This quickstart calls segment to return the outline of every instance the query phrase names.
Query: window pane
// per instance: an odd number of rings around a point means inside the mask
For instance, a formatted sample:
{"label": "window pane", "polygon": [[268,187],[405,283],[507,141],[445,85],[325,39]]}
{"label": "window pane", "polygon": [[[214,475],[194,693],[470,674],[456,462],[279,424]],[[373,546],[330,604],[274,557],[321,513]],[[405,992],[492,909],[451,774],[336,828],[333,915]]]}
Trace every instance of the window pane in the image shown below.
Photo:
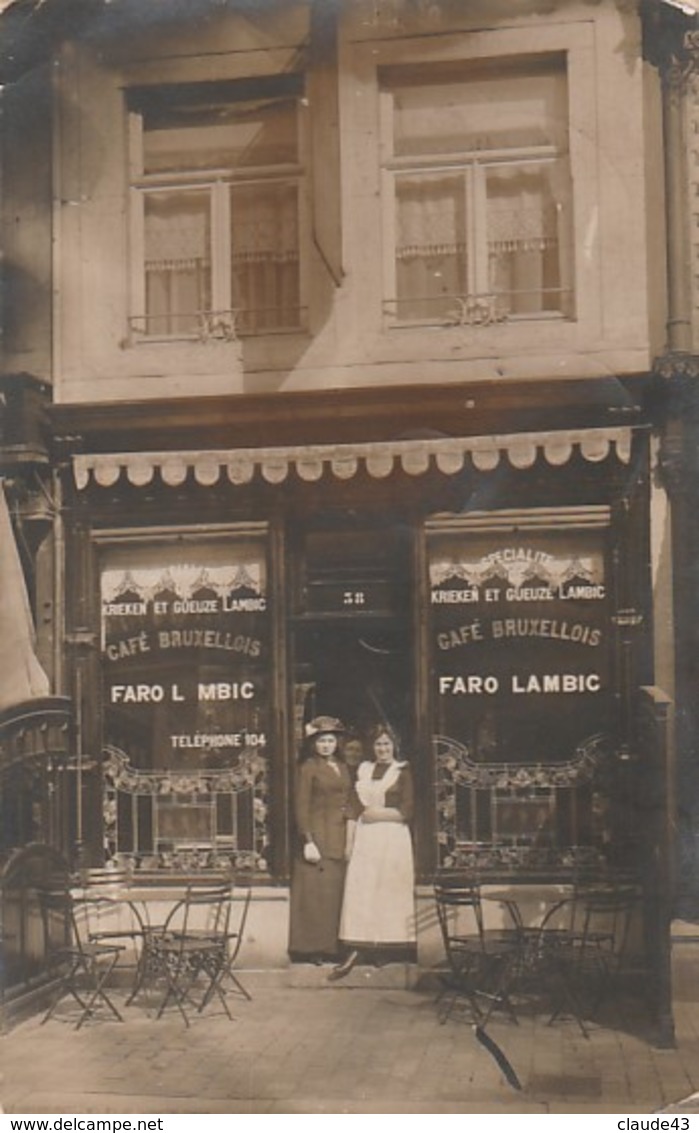
{"label": "window pane", "polygon": [[394,153],[399,156],[456,153],[541,145],[554,145],[560,150],[567,149],[567,86],[563,64],[555,60],[550,63],[508,68],[500,60],[497,72],[482,68],[470,68],[467,76],[454,74],[454,68],[413,72],[411,83],[402,84],[399,71],[389,82],[393,90]]}
{"label": "window pane", "polygon": [[498,306],[511,314],[528,314],[554,311],[570,313],[570,275],[569,190],[567,180],[560,165],[525,164],[492,168],[487,171],[487,225],[490,290],[498,297]]}
{"label": "window pane", "polygon": [[208,191],[174,191],[170,193],[149,193],[145,198],[146,333],[152,335],[195,334],[201,329],[200,313],[211,308],[210,217],[210,197]]}
{"label": "window pane", "polygon": [[205,113],[199,108],[187,118],[186,108],[180,108],[172,123],[144,129],[144,169],[145,173],[203,169],[224,169],[292,163],[298,160],[296,105],[293,100],[277,100],[273,102],[245,102],[235,106],[219,107]]}
{"label": "window pane", "polygon": [[108,849],[155,868],[196,869],[236,865],[266,869],[264,853],[269,838],[267,757],[270,716],[270,648],[266,536],[242,531],[217,539],[196,540],[185,536],[105,547],[100,561],[102,714],[105,784],[103,801]]}
{"label": "window pane", "polygon": [[175,542],[108,548],[102,561],[100,583],[102,617],[101,654],[106,743],[125,754],[132,766],[144,771],[215,769],[237,766],[243,747],[266,747],[268,640],[266,545],[262,539],[229,537],[225,541]]}
{"label": "window pane", "polygon": [[[133,89],[126,96],[134,127],[133,142],[141,147],[141,155],[134,155],[134,185],[144,209],[134,225],[134,255],[143,258],[143,282],[135,290],[140,308],[131,319],[135,331],[151,336],[230,338],[232,330],[251,334],[300,326],[299,186],[302,182],[298,108],[303,92],[303,75],[291,74]],[[231,307],[238,313],[234,328],[230,320]]]}
{"label": "window pane", "polygon": [[384,117],[389,149],[385,168],[394,182],[392,232],[396,243],[386,308],[399,320],[428,320],[485,326],[517,315],[552,312],[573,315],[572,196],[568,152],[568,95],[565,57],[559,54],[524,59],[402,66],[382,70],[380,78],[392,113]]}
{"label": "window pane", "polygon": [[294,182],[276,182],[272,184],[253,184],[233,186],[231,190],[232,278],[233,307],[238,311],[236,325],[240,333],[255,333],[261,330],[299,327],[300,318],[298,203],[298,187]]}
{"label": "window pane", "polygon": [[396,176],[396,316],[400,319],[444,318],[455,312],[454,296],[464,294],[467,289],[466,183],[464,174],[412,174]]}

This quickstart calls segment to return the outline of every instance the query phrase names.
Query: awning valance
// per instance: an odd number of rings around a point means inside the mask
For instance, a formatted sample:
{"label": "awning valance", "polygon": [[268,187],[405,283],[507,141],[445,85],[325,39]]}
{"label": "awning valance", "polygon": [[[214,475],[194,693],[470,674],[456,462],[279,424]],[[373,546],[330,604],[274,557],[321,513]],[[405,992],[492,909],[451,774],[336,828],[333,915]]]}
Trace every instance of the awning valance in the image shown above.
{"label": "awning valance", "polygon": [[564,466],[577,450],[587,462],[601,462],[613,451],[620,462],[629,463],[631,448],[631,427],[620,427],[456,438],[419,439],[341,444],[325,444],[222,450],[81,454],[73,457],[75,481],[79,490],[85,489],[92,481],[102,487],[112,487],[124,472],[129,483],[139,487],[151,484],[157,471],[163,483],[174,487],[182,484],[191,470],[197,483],[206,486],[216,485],[223,477],[236,486],[250,483],[258,469],[263,479],[271,484],[283,483],[292,470],[305,482],[315,482],[327,473],[339,480],[350,480],[362,468],[374,479],[386,478],[396,467],[413,476],[425,474],[432,466],[445,475],[461,473],[468,460],[477,471],[493,471],[504,458],[516,469],[532,468],[540,454],[552,467]]}

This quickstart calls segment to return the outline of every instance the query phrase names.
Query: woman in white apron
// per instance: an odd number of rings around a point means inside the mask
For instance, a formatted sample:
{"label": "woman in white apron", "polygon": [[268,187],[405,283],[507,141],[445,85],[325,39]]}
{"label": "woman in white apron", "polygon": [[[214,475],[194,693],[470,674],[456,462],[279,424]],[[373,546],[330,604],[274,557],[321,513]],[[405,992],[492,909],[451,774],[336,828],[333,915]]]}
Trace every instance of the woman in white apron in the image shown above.
{"label": "woman in white apron", "polygon": [[416,940],[413,851],[409,827],[414,805],[412,776],[408,764],[398,758],[397,738],[389,726],[381,724],[372,731],[374,762],[363,762],[359,768],[355,787],[358,815],[353,846],[346,875],[339,935],[342,943],[349,951],[345,960],[334,969],[329,978],[338,979],[350,972],[363,950],[392,952],[414,946]]}

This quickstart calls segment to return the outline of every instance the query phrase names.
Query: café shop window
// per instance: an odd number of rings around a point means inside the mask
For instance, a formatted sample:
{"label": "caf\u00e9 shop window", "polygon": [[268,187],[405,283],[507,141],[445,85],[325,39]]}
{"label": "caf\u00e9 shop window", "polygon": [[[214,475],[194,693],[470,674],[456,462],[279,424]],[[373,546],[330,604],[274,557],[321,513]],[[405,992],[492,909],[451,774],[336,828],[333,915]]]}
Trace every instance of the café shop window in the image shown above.
{"label": "caf\u00e9 shop window", "polygon": [[205,539],[177,535],[145,541],[127,538],[101,548],[100,571],[102,700],[105,762],[104,830],[106,854],[158,868],[202,868],[230,863],[240,867],[266,869],[270,643],[267,598],[267,544],[265,530],[255,528]]}
{"label": "caf\u00e9 shop window", "polygon": [[388,68],[382,73],[381,115],[384,221],[386,240],[384,311],[391,322],[488,324],[512,318],[569,316],[573,314],[572,201],[568,140],[568,98],[565,60],[561,54],[521,61],[476,62]]}
{"label": "caf\u00e9 shop window", "polygon": [[129,97],[133,273],[132,332],[145,338],[229,338],[297,329],[302,323],[301,230],[303,219],[303,148],[300,110],[303,87],[301,75],[131,90]]}
{"label": "caf\u00e9 shop window", "polygon": [[436,768],[439,857],[441,865],[560,867],[603,859],[610,840],[608,782],[613,706],[613,682],[610,585],[607,557],[607,509],[594,507],[581,516],[530,513],[496,522],[494,518],[436,521],[428,526],[431,674]]}

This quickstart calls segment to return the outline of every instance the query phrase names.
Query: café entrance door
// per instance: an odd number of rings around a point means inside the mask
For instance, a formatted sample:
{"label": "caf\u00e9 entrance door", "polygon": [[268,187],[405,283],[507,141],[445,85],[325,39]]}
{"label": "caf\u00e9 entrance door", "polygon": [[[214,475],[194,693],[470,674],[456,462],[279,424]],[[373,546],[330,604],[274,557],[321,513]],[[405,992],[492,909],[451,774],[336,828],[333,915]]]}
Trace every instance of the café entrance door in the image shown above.
{"label": "caf\u00e9 entrance door", "polygon": [[302,538],[298,559],[296,609],[292,630],[295,729],[297,744],[302,738],[304,725],[317,714],[341,717],[350,737],[363,738],[374,722],[386,721],[396,729],[407,752],[410,748],[414,729],[415,686],[410,543],[403,531],[348,528],[306,532]]}
{"label": "caf\u00e9 entrance door", "polygon": [[305,724],[315,715],[339,716],[348,730],[348,737],[361,739],[375,722],[389,722],[407,745],[412,728],[410,701],[411,686],[409,634],[406,625],[400,621],[381,620],[355,623],[350,620],[333,620],[297,627],[295,655],[296,686],[298,697],[296,706],[300,724]]}

